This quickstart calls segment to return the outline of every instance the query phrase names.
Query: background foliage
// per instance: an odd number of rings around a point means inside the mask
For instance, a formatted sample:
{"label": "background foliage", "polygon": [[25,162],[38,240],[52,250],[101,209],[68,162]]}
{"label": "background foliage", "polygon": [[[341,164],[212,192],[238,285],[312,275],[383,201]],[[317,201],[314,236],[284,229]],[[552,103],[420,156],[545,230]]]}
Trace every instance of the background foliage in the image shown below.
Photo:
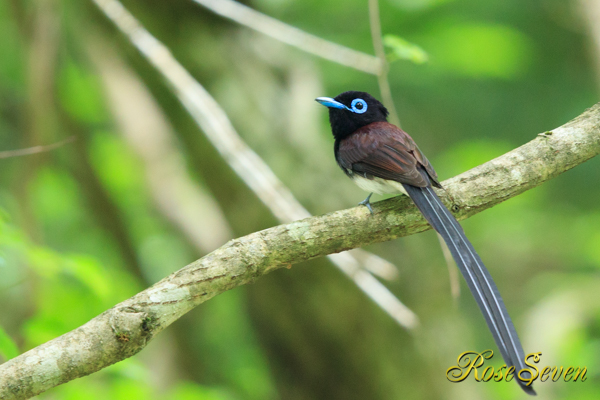
{"label": "background foliage", "polygon": [[[125,136],[93,53],[115,64],[114,74],[124,69],[147,89],[142,94],[157,105],[152,117],[163,121],[191,179],[215,200],[215,207],[224,217],[219,229],[232,238],[277,224],[274,218],[222,160],[151,67],[90,2],[69,0],[8,0],[0,4],[0,151],[52,143],[74,136],[76,140],[50,152],[0,160],[0,362],[70,330],[206,253],[193,244],[157,203],[147,182],[153,168]],[[272,274],[253,285],[228,292],[199,307],[162,334],[141,354],[88,377],[69,382],[40,396],[49,399],[380,399],[481,398],[504,399],[524,396],[514,383],[448,383],[444,374],[462,351],[496,348],[469,293],[452,302],[447,273],[435,234],[430,232],[368,248],[398,265],[401,278],[386,285],[420,316],[421,327],[413,333],[405,332],[324,259]],[[403,128],[413,135],[443,180],[489,160],[574,117],[598,100],[596,57],[582,5],[576,1],[548,0],[485,2],[474,0],[381,0],[381,22],[391,58],[409,57],[391,64],[389,78]],[[123,2],[223,106],[239,132],[314,215],[354,205],[365,195],[342,175],[334,161],[326,112],[312,100],[353,89],[380,95],[375,77],[302,53],[215,15],[190,1],[127,0]],[[550,182],[462,223],[496,279],[528,353],[542,351],[542,365],[587,366],[587,382],[537,384],[543,398],[598,398],[600,365],[600,190],[599,160],[592,160]],[[248,6],[326,39],[372,54],[366,2],[253,0]],[[396,51],[403,40],[416,45],[406,57]]]}

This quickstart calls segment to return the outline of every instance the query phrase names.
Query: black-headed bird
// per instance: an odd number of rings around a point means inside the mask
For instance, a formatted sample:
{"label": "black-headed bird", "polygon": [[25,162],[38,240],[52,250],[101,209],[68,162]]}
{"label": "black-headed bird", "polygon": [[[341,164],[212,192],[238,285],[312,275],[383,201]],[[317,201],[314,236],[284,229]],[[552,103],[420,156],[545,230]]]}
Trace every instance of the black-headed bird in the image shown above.
{"label": "black-headed bird", "polygon": [[361,203],[373,213],[369,200],[373,193],[403,193],[409,196],[429,223],[444,239],[483,315],[508,368],[514,367],[516,380],[525,392],[535,396],[534,389],[518,379],[518,373],[523,370],[522,377],[530,378],[529,371],[524,363],[524,352],[516,331],[495,283],[479,256],[466,236],[461,226],[437,196],[433,187],[441,188],[436,172],[411,137],[401,129],[387,122],[388,111],[381,102],[365,92],[347,91],[334,98],[320,97],[315,100],[328,108],[330,124],[335,141],[334,147],[335,159],[343,171],[360,187],[371,194]]}

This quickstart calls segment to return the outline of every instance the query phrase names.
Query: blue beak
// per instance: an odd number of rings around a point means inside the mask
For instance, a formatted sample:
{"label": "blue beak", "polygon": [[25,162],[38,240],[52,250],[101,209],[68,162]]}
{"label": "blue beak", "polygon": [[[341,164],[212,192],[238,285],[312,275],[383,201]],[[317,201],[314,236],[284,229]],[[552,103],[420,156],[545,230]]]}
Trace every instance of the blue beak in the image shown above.
{"label": "blue beak", "polygon": [[344,109],[349,110],[349,108],[343,104],[337,101],[332,98],[326,97],[319,97],[315,99],[318,103],[319,103],[329,108]]}

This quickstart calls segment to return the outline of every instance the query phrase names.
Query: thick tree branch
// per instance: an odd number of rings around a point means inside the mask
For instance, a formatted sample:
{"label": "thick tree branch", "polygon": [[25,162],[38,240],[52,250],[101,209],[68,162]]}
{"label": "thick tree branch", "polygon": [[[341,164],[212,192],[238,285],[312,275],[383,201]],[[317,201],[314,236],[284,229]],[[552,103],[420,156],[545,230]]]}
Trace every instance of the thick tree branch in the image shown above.
{"label": "thick tree branch", "polygon": [[[110,309],[79,328],[29,351],[0,365],[0,399],[26,399],[65,382],[92,373],[135,354],[144,348],[153,337],[184,314],[203,302],[229,289],[252,282],[268,272],[303,261],[376,242],[385,241],[427,230],[429,226],[406,195],[375,203],[375,215],[371,216],[364,207],[357,207],[270,228],[229,242],[212,253],[174,273],[146,290]],[[554,131],[541,134],[529,143],[443,183],[452,199],[446,194],[444,198],[459,219],[464,219],[534,187],[584,162],[600,153],[600,102],[572,121]]]}

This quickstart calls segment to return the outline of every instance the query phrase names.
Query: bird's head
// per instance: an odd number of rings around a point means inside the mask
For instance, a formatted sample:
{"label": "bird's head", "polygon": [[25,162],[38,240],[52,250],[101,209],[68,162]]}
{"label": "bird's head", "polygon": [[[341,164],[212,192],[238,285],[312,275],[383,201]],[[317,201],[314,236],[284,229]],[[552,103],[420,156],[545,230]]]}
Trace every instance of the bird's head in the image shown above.
{"label": "bird's head", "polygon": [[333,135],[337,139],[345,138],[360,128],[374,122],[383,122],[387,121],[388,112],[382,103],[366,92],[354,91],[348,91],[338,95],[334,98],[322,97],[317,98],[316,101],[329,108],[329,117]]}

